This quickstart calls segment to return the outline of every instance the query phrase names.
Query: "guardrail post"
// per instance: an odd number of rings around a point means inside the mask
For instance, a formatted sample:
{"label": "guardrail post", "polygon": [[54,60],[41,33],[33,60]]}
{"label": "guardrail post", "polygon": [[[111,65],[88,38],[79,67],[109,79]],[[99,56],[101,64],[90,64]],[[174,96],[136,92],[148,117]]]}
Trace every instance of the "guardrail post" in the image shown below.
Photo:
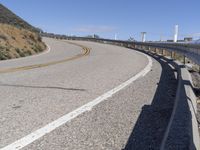
{"label": "guardrail post", "polygon": [[157,48],[155,48],[155,53],[157,53]]}
{"label": "guardrail post", "polygon": [[164,50],[162,48],[161,51],[162,57],[164,54]]}
{"label": "guardrail post", "polygon": [[165,53],[167,53],[165,49],[163,49],[163,55],[166,56],[167,54]]}
{"label": "guardrail post", "polygon": [[199,66],[199,74],[200,72],[200,64]]}
{"label": "guardrail post", "polygon": [[186,58],[184,54],[183,57],[183,63],[186,64]]}
{"label": "guardrail post", "polygon": [[172,50],[171,52],[171,58],[174,59],[175,59],[175,54]]}
{"label": "guardrail post", "polygon": [[175,60],[176,59],[176,55],[177,56],[175,52],[173,52],[173,56]]}
{"label": "guardrail post", "polygon": [[156,50],[157,55],[158,54],[160,53],[160,49],[158,47]]}
{"label": "guardrail post", "polygon": [[153,48],[153,52],[156,53],[156,48]]}

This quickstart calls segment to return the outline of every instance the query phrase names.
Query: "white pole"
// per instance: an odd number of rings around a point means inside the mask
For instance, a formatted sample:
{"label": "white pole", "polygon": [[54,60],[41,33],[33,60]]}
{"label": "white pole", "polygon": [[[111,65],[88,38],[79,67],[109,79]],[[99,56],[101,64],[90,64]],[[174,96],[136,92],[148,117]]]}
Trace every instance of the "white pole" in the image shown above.
{"label": "white pole", "polygon": [[117,34],[115,34],[115,40],[117,40]]}
{"label": "white pole", "polygon": [[141,32],[142,36],[142,42],[145,42],[146,40],[146,32]]}
{"label": "white pole", "polygon": [[175,25],[175,29],[174,38],[174,42],[177,42],[178,38],[178,25]]}

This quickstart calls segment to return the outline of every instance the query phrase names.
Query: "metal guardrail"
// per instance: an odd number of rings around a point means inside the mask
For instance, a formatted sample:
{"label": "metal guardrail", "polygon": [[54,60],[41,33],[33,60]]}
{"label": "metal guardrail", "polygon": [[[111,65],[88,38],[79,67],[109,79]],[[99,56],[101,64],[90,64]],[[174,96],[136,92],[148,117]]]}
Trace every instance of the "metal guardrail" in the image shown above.
{"label": "metal guardrail", "polygon": [[122,44],[123,46],[130,45],[135,45],[151,47],[155,48],[164,49],[169,51],[173,51],[181,54],[190,59],[195,63],[199,65],[200,65],[200,44],[184,43],[179,43],[161,42],[147,42],[123,41],[119,40],[101,39],[90,38],[78,37],[70,37],[67,39],[74,40],[79,40],[92,41],[106,43],[118,44]]}
{"label": "metal guardrail", "polygon": [[[200,44],[186,43],[180,43],[162,42],[146,42],[128,41],[116,40],[106,39],[96,38],[78,37],[64,37],[64,39],[73,40],[93,41],[96,42],[107,43],[120,45],[128,47],[131,46],[144,46],[154,48],[165,49],[163,50],[173,51],[181,54],[188,58],[198,65],[200,65]],[[41,36],[45,36],[47,35],[43,35]],[[55,38],[57,37],[55,36],[53,36]],[[58,37],[57,38],[61,38],[59,37]]]}
{"label": "metal guardrail", "polygon": [[169,51],[173,51],[181,54],[190,59],[195,63],[199,65],[200,65],[200,44],[183,43],[157,43],[149,42],[147,43],[143,43],[143,45],[146,45],[152,47],[158,48],[165,49]]}

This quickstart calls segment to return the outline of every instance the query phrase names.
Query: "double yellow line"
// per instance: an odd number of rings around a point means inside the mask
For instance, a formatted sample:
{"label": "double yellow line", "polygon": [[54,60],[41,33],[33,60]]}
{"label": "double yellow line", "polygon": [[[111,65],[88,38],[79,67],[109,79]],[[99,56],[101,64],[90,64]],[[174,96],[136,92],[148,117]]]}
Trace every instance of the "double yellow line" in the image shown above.
{"label": "double yellow line", "polygon": [[90,54],[90,51],[91,49],[82,45],[75,43],[71,42],[67,42],[67,43],[75,45],[81,47],[83,50],[83,52],[72,57],[61,60],[51,62],[40,64],[31,65],[27,66],[23,66],[19,67],[6,69],[0,70],[0,73],[7,73],[21,71],[33,69],[37,68],[46,67],[52,65],[54,65],[70,61],[80,58],[84,56],[86,56]]}

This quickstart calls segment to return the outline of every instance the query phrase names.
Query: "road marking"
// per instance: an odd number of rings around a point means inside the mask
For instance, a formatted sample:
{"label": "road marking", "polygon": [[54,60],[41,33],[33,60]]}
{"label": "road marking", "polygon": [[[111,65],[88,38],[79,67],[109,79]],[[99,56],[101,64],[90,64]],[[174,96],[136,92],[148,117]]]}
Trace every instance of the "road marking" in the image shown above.
{"label": "road marking", "polygon": [[0,70],[0,73],[8,73],[12,72],[21,71],[32,69],[38,68],[45,67],[52,65],[63,63],[65,62],[74,60],[82,57],[85,56],[89,55],[90,51],[90,48],[88,48],[82,45],[76,43],[70,42],[68,42],[68,43],[79,46],[80,47],[83,49],[83,53],[78,54],[70,58],[62,59],[64,60],[55,61],[47,63],[39,64],[32,65],[19,67],[6,69]]}
{"label": "road marking", "polygon": [[24,137],[5,147],[0,150],[17,150],[21,149],[47,134],[59,127],[63,125],[69,121],[75,118],[85,112],[90,111],[91,111],[94,106],[107,99],[133,82],[139,78],[144,76],[151,70],[152,66],[152,59],[148,56],[146,54],[142,54],[145,55],[148,59],[148,63],[146,67],[140,72],[128,80],[111,90],[93,100],[88,103],[69,113],[54,121],[39,129]]}

